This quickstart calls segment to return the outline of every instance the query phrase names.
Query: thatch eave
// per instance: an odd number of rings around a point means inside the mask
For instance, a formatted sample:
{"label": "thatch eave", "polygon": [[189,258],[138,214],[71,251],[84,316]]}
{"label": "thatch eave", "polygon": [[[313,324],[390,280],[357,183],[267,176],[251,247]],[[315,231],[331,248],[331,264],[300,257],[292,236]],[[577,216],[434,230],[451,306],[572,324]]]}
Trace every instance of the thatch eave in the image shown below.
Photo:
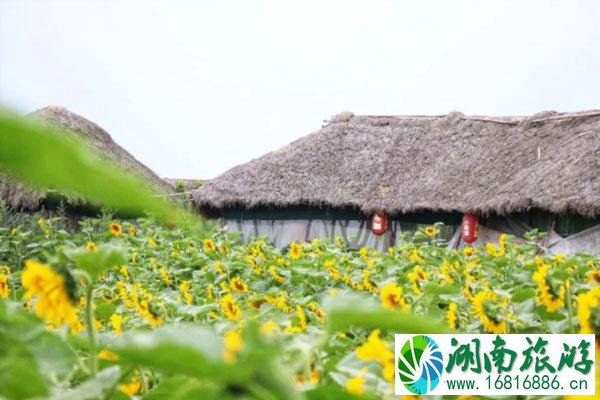
{"label": "thatch eave", "polygon": [[541,209],[555,214],[574,213],[589,217],[600,215],[600,109],[576,113],[543,112],[527,117],[503,117],[469,116],[454,112],[443,116],[358,116],[346,111],[335,116],[318,131],[297,140],[287,146],[229,170],[192,193],[192,202],[197,209],[232,207],[252,208],[261,206],[284,207],[300,204],[317,207],[356,207],[366,214],[381,210],[392,215],[425,211],[508,215],[533,209]]}

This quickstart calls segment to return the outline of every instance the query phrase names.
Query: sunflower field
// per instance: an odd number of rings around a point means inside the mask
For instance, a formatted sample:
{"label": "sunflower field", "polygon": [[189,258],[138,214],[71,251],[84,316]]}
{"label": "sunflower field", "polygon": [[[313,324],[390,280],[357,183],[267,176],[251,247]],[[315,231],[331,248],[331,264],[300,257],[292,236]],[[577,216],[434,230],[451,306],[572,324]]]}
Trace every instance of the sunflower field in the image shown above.
{"label": "sunflower field", "polygon": [[236,236],[207,225],[202,230],[167,226],[151,218],[123,221],[108,216],[75,222],[63,217],[47,218],[42,214],[12,217],[4,210],[0,222],[0,398],[15,399],[43,398],[64,399],[192,399],[319,399],[392,398],[393,388],[393,334],[401,332],[422,333],[466,332],[515,333],[595,333],[600,326],[600,261],[583,253],[575,256],[549,255],[539,245],[535,231],[524,243],[503,235],[499,243],[451,251],[438,237],[438,224],[417,232],[383,254],[370,248],[348,249],[344,241],[295,243],[282,250],[269,246],[267,237],[243,244]]}
{"label": "sunflower field", "polygon": [[342,240],[293,243],[283,250],[272,247],[266,237],[247,243],[192,214],[187,206],[159,197],[138,179],[95,156],[84,143],[74,142],[48,126],[36,125],[12,113],[0,112],[0,171],[34,188],[59,190],[91,204],[130,215],[150,213],[153,217],[121,220],[105,212],[100,218],[74,218],[63,212],[29,214],[10,211],[0,202],[0,399],[315,399],[392,398],[394,368],[393,333],[596,333],[600,325],[600,261],[588,255],[552,255],[540,245],[538,232],[531,232],[524,241],[503,235],[498,243],[452,251],[440,237],[441,225],[429,226],[405,237],[385,254],[368,248],[352,249]]}

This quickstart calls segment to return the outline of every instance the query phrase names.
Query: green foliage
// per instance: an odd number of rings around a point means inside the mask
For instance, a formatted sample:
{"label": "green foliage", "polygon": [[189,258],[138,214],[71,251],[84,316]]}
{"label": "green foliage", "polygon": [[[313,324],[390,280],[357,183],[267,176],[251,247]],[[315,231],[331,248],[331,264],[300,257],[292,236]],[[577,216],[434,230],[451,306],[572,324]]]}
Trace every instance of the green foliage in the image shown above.
{"label": "green foliage", "polygon": [[[36,214],[30,219],[10,219],[20,225],[0,228],[0,264],[11,268],[6,276],[10,290],[6,300],[0,300],[0,394],[7,398],[53,397],[58,398],[128,398],[127,392],[150,399],[165,398],[284,399],[352,398],[345,388],[349,380],[364,373],[364,394],[380,398],[391,392],[391,383],[385,379],[383,364],[358,358],[356,351],[376,328],[391,350],[393,333],[480,332],[501,328],[509,332],[570,332],[585,329],[578,317],[579,296],[591,293],[597,286],[592,275],[598,271],[598,260],[588,255],[545,257],[534,241],[518,244],[507,238],[492,248],[480,247],[464,252],[451,251],[436,239],[419,233],[416,240],[409,238],[386,254],[369,249],[347,250],[345,244],[318,241],[293,245],[282,252],[260,239],[243,245],[236,237],[205,229],[199,235],[183,227],[169,229],[151,218],[120,222],[107,215],[97,219],[83,219],[75,231],[65,228],[62,217],[40,220]],[[30,300],[29,311],[18,310],[25,300],[20,280],[21,267],[27,258],[37,258],[75,277],[74,305],[91,295],[96,342],[87,341],[85,333],[66,326],[50,331],[32,314],[37,298]],[[568,277],[569,288],[562,304],[549,311],[547,299],[542,299],[539,275],[546,265],[548,289],[559,298]],[[400,290],[406,306],[384,309],[381,294],[390,283]],[[229,296],[239,308],[239,319],[226,313],[221,302]],[[479,303],[490,321],[479,316],[477,296],[482,294],[495,295],[497,300]],[[455,331],[450,326],[448,316],[450,304],[456,304]],[[593,309],[588,323],[597,328],[599,311]],[[93,275],[93,287],[80,283],[79,277]],[[99,352],[98,373],[93,375],[93,355]],[[88,307],[79,306],[77,313],[83,321]],[[114,353],[117,358],[104,358],[102,351]],[[24,378],[33,383],[25,387],[19,384]],[[110,225],[117,223],[120,229],[111,232]],[[115,318],[121,319],[121,327],[115,326]],[[576,300],[569,306],[567,295]],[[241,286],[234,290],[236,278]]]}
{"label": "green foliage", "polygon": [[104,246],[100,246],[96,251],[91,251],[83,247],[65,250],[67,257],[71,259],[78,268],[87,272],[94,281],[109,268],[123,265],[128,261],[127,252],[125,248],[112,245],[108,245]]}

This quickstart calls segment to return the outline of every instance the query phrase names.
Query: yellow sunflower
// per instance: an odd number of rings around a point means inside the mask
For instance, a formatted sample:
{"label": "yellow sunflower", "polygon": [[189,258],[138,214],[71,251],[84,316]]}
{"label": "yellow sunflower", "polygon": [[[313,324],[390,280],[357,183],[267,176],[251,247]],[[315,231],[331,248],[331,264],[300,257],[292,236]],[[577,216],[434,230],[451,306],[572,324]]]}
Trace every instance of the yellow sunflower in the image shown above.
{"label": "yellow sunflower", "polygon": [[221,298],[220,303],[221,309],[224,315],[229,319],[235,321],[239,320],[242,316],[242,312],[240,308],[235,300],[231,294],[227,294]]}
{"label": "yellow sunflower", "polygon": [[595,328],[592,324],[592,313],[594,309],[600,306],[600,286],[596,286],[589,291],[578,295],[577,298],[577,313],[580,325],[580,333],[584,334],[595,333]]}
{"label": "yellow sunflower", "polygon": [[549,266],[542,261],[537,261],[538,268],[532,276],[532,280],[538,284],[538,291],[535,299],[537,303],[545,306],[547,311],[550,312],[557,311],[565,306],[565,297],[566,289],[564,284],[558,287],[558,294],[548,283],[548,274]]}
{"label": "yellow sunflower", "polygon": [[24,295],[25,299],[30,299],[37,296],[37,301],[35,305],[35,313],[46,320],[49,325],[54,328],[59,326],[66,322],[70,325],[74,324],[78,321],[77,310],[73,305],[67,291],[64,278],[53,270],[50,266],[31,260],[26,260],[25,267],[21,277],[23,287],[26,291]]}
{"label": "yellow sunflower", "polygon": [[387,283],[383,288],[380,293],[380,298],[384,308],[393,310],[394,309],[408,310],[409,306],[406,303],[402,295],[402,289],[394,283]]}
{"label": "yellow sunflower", "polygon": [[473,313],[478,316],[485,330],[488,332],[497,334],[506,333],[506,324],[505,320],[499,321],[489,316],[486,311],[486,305],[490,303],[494,304],[498,302],[498,297],[496,293],[491,291],[482,291],[476,294],[472,300],[473,306]]}
{"label": "yellow sunflower", "polygon": [[377,329],[371,332],[366,342],[355,349],[356,356],[361,360],[366,361],[376,361],[383,365],[390,359],[394,359],[394,354],[387,342],[383,341],[379,336],[381,330]]}
{"label": "yellow sunflower", "polygon": [[142,389],[142,385],[138,378],[134,377],[129,383],[119,385],[119,390],[127,395],[131,397],[132,396],[138,393],[141,393]]}
{"label": "yellow sunflower", "polygon": [[3,273],[0,273],[0,299],[7,299],[8,297],[10,292],[10,288],[8,282],[7,275]]}
{"label": "yellow sunflower", "polygon": [[446,317],[449,327],[453,329],[456,329],[458,325],[457,322],[458,321],[457,310],[458,308],[456,303],[452,302],[449,305]]}
{"label": "yellow sunflower", "polygon": [[243,348],[244,344],[241,336],[238,330],[233,330],[226,332],[223,338],[223,352],[224,360],[228,363],[232,363],[236,361],[237,355]]}
{"label": "yellow sunflower", "polygon": [[365,382],[365,379],[362,372],[359,372],[356,376],[347,380],[346,385],[346,390],[351,394],[356,395],[360,395],[364,394],[364,390],[363,386]]}
{"label": "yellow sunflower", "polygon": [[120,236],[123,232],[121,225],[115,222],[113,222],[109,224],[109,232],[114,235],[116,236]]}
{"label": "yellow sunflower", "polygon": [[437,229],[433,226],[427,226],[424,231],[425,231],[425,234],[430,237],[434,237],[437,233]]}
{"label": "yellow sunflower", "polygon": [[206,253],[211,252],[215,250],[216,248],[215,243],[210,239],[206,239],[204,240],[203,241],[203,248]]}
{"label": "yellow sunflower", "polygon": [[235,278],[232,278],[229,285],[231,289],[232,290],[236,292],[243,293],[248,291],[248,287],[246,283],[238,277],[233,277]]}
{"label": "yellow sunflower", "polygon": [[293,242],[290,246],[289,250],[289,254],[292,259],[297,259],[301,258],[304,254],[301,245],[295,242]]}
{"label": "yellow sunflower", "polygon": [[88,241],[85,246],[87,250],[91,252],[95,252],[98,251],[98,246],[92,241]]}
{"label": "yellow sunflower", "polygon": [[470,246],[466,246],[462,251],[462,255],[465,257],[470,257],[474,255],[475,254],[475,250],[471,247]]}

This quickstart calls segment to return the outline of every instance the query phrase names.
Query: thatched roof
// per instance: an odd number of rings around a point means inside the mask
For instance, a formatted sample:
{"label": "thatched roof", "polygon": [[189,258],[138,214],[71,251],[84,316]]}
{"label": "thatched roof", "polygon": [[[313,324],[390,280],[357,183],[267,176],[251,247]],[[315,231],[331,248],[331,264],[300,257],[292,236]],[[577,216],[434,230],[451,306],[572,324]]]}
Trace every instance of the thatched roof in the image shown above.
{"label": "thatched roof", "polygon": [[181,188],[187,191],[191,191],[197,189],[203,184],[203,180],[199,179],[192,179],[180,178],[182,179],[174,178],[164,178],[165,181],[171,185],[174,189],[179,190]]}
{"label": "thatched roof", "polygon": [[[96,155],[102,159],[111,161],[124,171],[137,173],[160,193],[169,194],[173,192],[172,187],[128,152],[112,140],[111,136],[102,128],[89,120],[62,107],[50,106],[31,113],[26,117],[49,125],[67,134],[76,135],[83,138],[90,146]],[[31,190],[9,178],[0,175],[0,198],[4,199],[11,207],[19,209],[34,210],[40,208],[46,198],[48,192]],[[76,199],[70,199],[73,203],[77,203]]]}
{"label": "thatched roof", "polygon": [[429,210],[504,214],[538,208],[557,213],[569,211],[588,216],[600,214],[600,110],[575,113],[544,112],[528,117],[492,117],[466,116],[458,112],[440,116],[358,116],[346,111],[334,117],[321,129],[278,150],[231,169],[205,184],[192,194],[194,205],[201,210],[229,207],[284,207],[297,204],[331,207],[355,207],[368,214],[376,210],[397,214]]}

